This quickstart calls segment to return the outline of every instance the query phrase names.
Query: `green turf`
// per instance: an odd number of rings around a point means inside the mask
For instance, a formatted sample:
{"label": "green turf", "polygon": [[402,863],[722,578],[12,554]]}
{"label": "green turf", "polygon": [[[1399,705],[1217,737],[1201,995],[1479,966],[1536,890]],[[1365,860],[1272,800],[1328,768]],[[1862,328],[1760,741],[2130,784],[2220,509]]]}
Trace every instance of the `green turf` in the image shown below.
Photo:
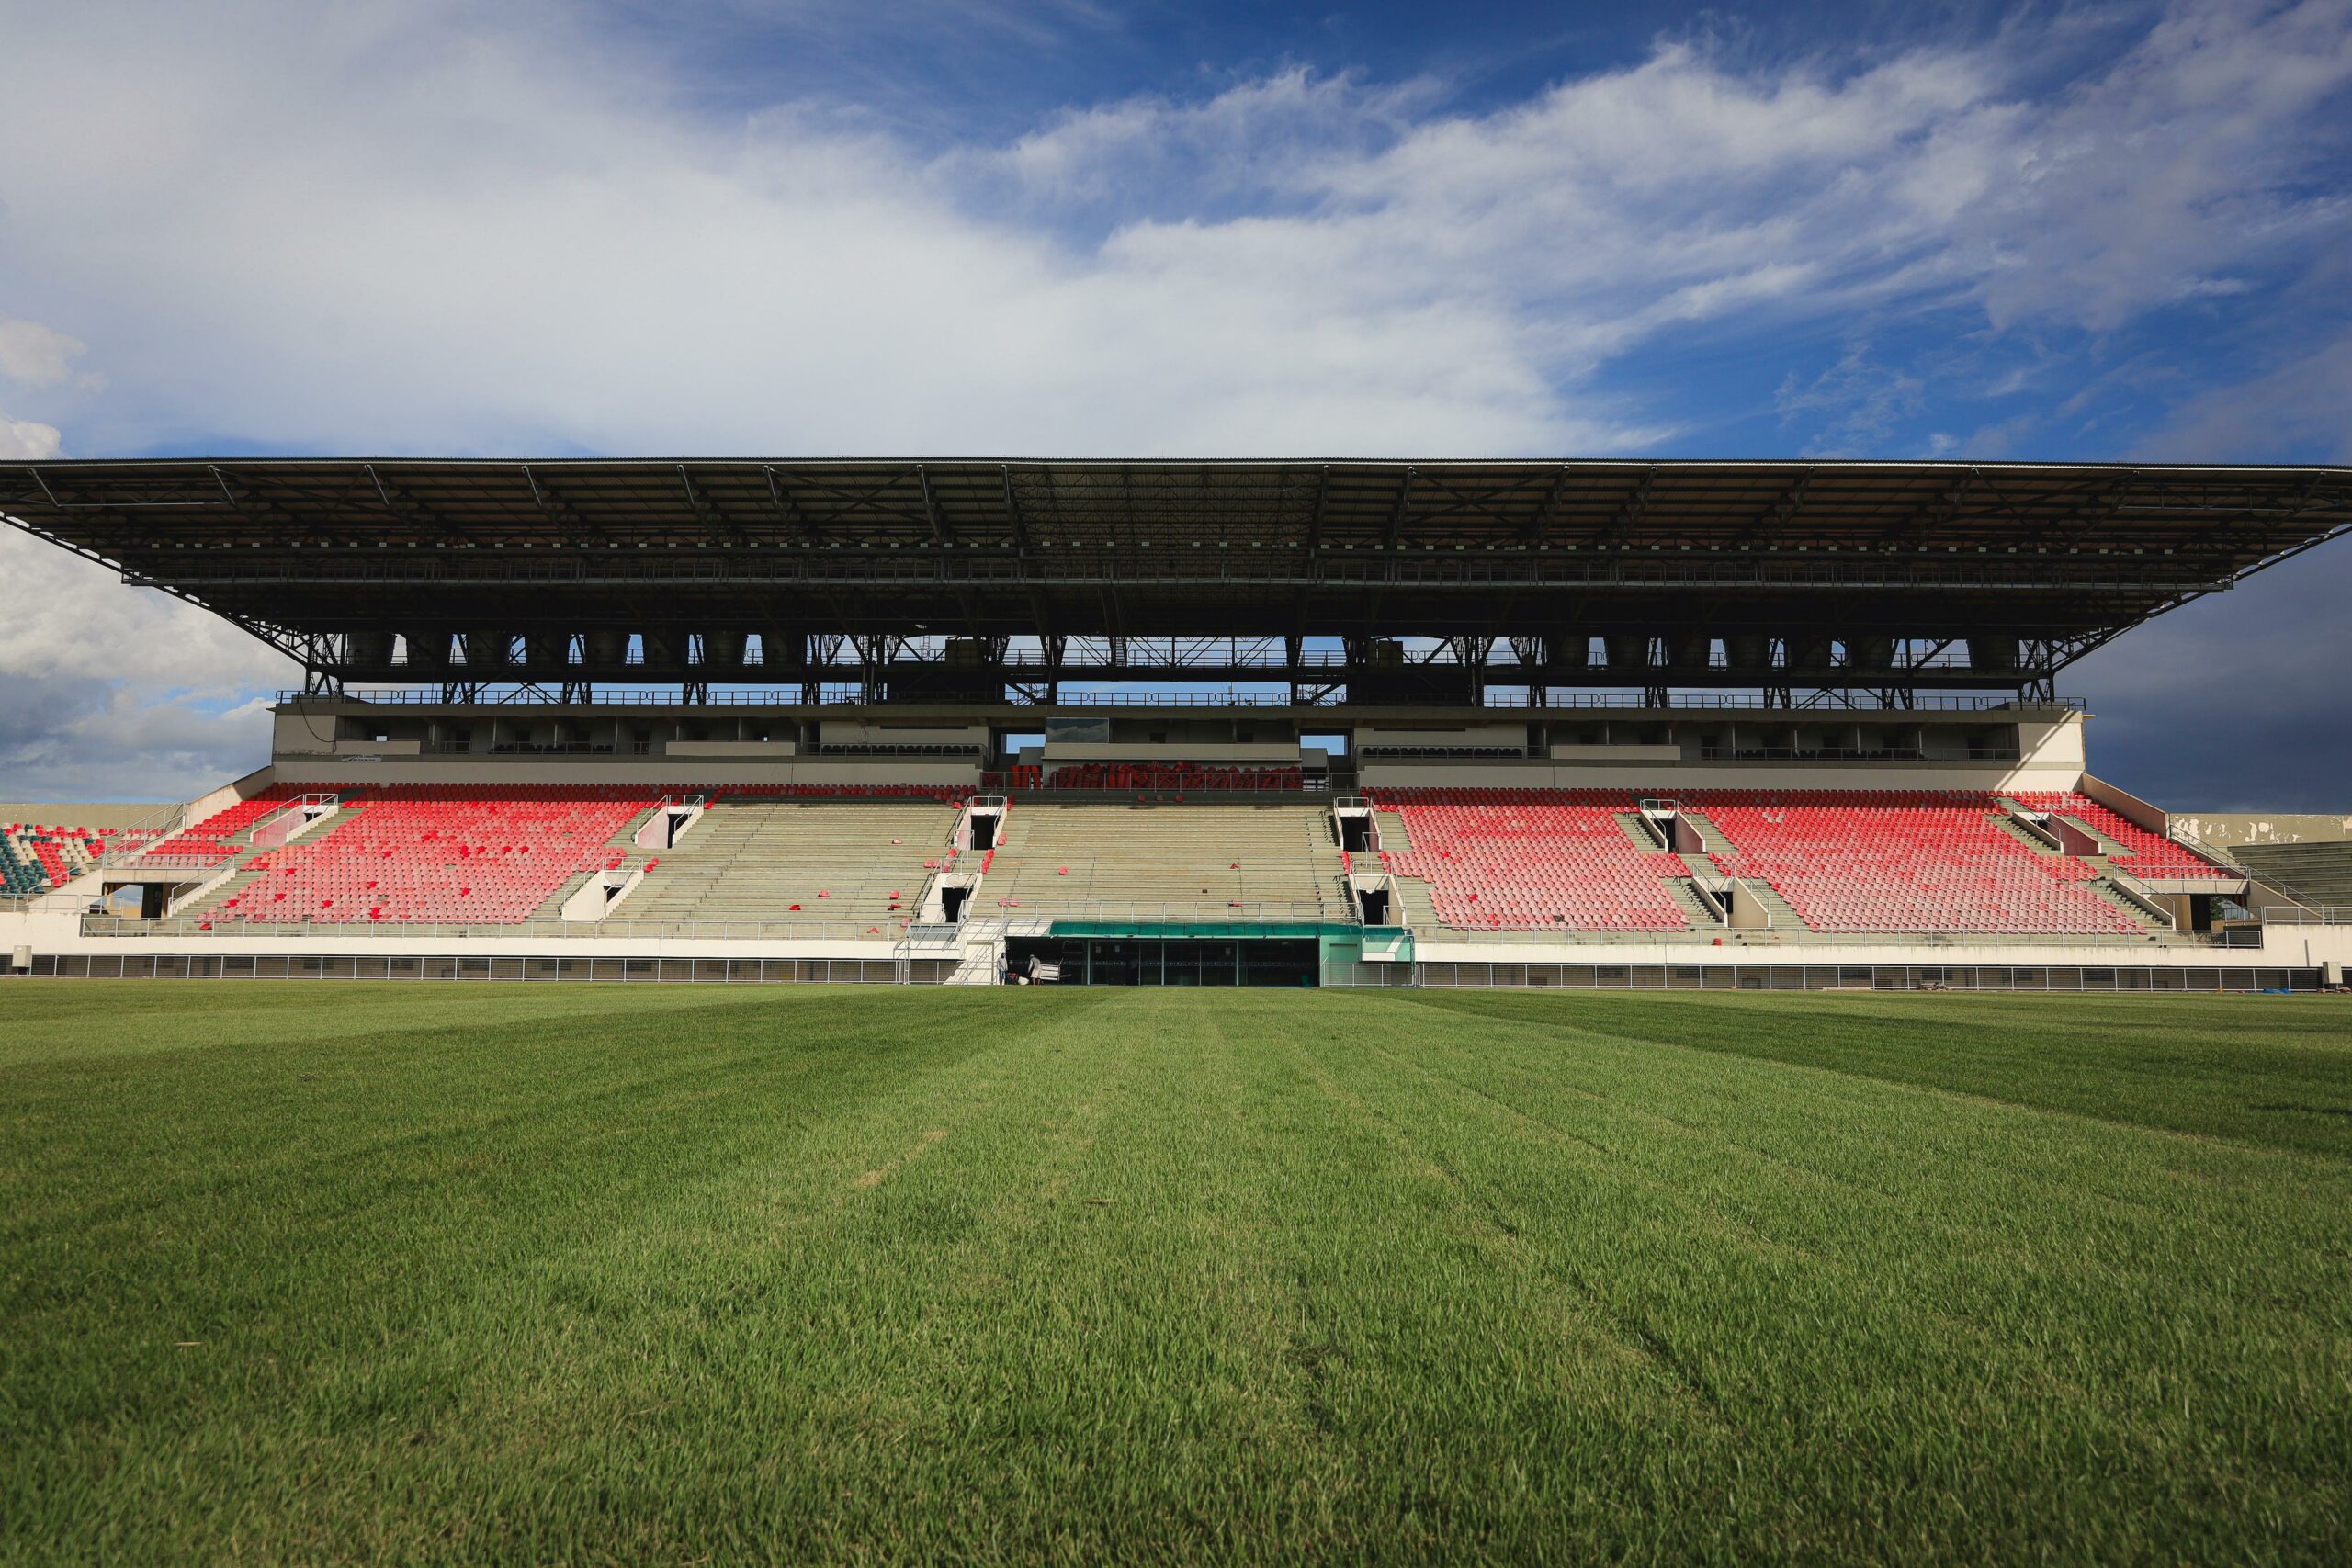
{"label": "green turf", "polygon": [[2328,1561],[2352,1560],[2352,1015],[2339,999],[1013,991],[62,982],[0,986],[0,1554],[14,1560],[1154,1561],[1717,1559]]}

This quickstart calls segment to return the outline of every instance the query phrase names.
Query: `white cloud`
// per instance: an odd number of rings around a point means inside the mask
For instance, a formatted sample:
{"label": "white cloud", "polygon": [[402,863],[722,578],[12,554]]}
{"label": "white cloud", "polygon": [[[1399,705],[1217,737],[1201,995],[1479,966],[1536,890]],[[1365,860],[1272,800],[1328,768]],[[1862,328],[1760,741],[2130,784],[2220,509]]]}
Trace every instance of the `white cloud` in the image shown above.
{"label": "white cloud", "polygon": [[0,375],[32,387],[52,386],[66,381],[72,374],[71,362],[85,351],[83,343],[35,321],[0,319]]}
{"label": "white cloud", "polygon": [[[1881,448],[1898,419],[1917,412],[1924,403],[1926,387],[1918,378],[1871,362],[1867,343],[1851,343],[1838,363],[1807,382],[1789,375],[1776,391],[1775,402],[1785,422],[1802,414],[1827,414],[1819,440],[1806,450],[1805,456],[1850,457]],[[1933,438],[1937,457],[1952,450],[1949,436]]]}
{"label": "white cloud", "polygon": [[[927,157],[808,103],[721,122],[697,115],[656,60],[607,47],[557,7],[425,0],[359,9],[266,4],[62,8],[0,1],[17,53],[44,62],[0,100],[0,135],[30,152],[0,176],[8,248],[0,284],[90,340],[122,388],[77,417],[77,444],[104,449],[211,435],[296,446],[426,449],[1446,453],[1626,451],[1662,440],[1677,413],[1598,389],[1596,373],[1670,332],[1974,300],[2005,323],[2047,316],[2095,327],[2242,285],[2235,274],[2345,220],[2309,189],[2312,115],[2352,77],[2345,0],[2188,6],[2115,60],[2053,95],[2027,90],[2052,41],[2021,25],[1989,45],[1756,67],[1683,43],[1487,115],[1438,115],[1432,83],[1378,85],[1292,69],[1191,103],[1149,96],[1077,109],[1010,143]],[[43,338],[40,374],[62,374],[61,343]]]}
{"label": "white cloud", "polygon": [[[2106,333],[2154,310],[2226,308],[2352,227],[2341,175],[2352,0],[2189,0],[2145,28],[2108,11],[2020,18],[1987,43],[1763,62],[1684,41],[1487,113],[1443,112],[1443,85],[1285,71],[1192,101],[1154,96],[1077,107],[1007,142],[922,153],[821,101],[718,118],[638,39],[623,48],[553,1],[417,0],[352,8],[263,0],[85,6],[0,0],[0,32],[19,62],[0,101],[0,297],[20,319],[0,325],[0,373],[58,401],[0,425],[0,451],[117,451],[225,442],[334,450],[1453,454],[1611,453],[1659,446],[1689,414],[1679,389],[1625,368],[1691,335],[1797,325],[1837,343],[1921,311],[1967,312],[1994,335],[2050,328]],[[128,611],[119,584],[80,582],[0,645],[0,674],[74,683],[107,662],[67,647],[89,626],[159,612],[209,674],[119,673],[131,692],[258,685],[259,649],[189,643],[204,617],[178,606]],[[1818,449],[1870,447],[1921,405],[1917,369],[1857,361],[1781,383]],[[76,745],[132,747],[83,707]],[[830,6],[808,24],[838,31],[855,8]],[[82,338],[108,380],[79,371]]]}
{"label": "white cloud", "polygon": [[2342,117],[2324,112],[2352,80],[2352,5],[2344,0],[2306,0],[2282,6],[2264,0],[2198,0],[2172,7],[2142,41],[2109,70],[2070,85],[2004,164],[2007,178],[1962,220],[1963,230],[1996,259],[1983,287],[1986,308],[1996,325],[2055,314],[2103,330],[2177,299],[2243,290],[2245,281],[2227,275],[2344,231],[2348,212],[2340,161],[2347,146]]}
{"label": "white cloud", "polygon": [[0,706],[0,794],[13,799],[180,799],[255,767],[266,755],[268,724],[254,696],[294,679],[292,662],[215,615],[157,592],[127,588],[109,571],[13,528],[0,528],[0,672],[10,695]]}
{"label": "white cloud", "polygon": [[61,448],[61,433],[56,427],[36,422],[13,420],[0,410],[0,459],[44,459],[56,456]]}

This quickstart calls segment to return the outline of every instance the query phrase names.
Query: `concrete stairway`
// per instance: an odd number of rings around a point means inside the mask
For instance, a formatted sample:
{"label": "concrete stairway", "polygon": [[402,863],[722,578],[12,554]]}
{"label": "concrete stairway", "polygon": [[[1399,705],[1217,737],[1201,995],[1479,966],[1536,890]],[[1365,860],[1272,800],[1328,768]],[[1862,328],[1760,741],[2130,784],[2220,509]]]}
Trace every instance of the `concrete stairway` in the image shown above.
{"label": "concrete stairway", "polygon": [[1729,854],[1734,852],[1734,847],[1726,836],[1700,812],[1685,807],[1681,813],[1682,818],[1699,834],[1704,854]]}
{"label": "concrete stairway", "polygon": [[2352,841],[2320,841],[2233,845],[2229,852],[2261,879],[2312,907],[2352,908]]}
{"label": "concrete stairway", "polygon": [[1770,917],[1772,930],[1781,931],[1803,931],[1808,929],[1793,908],[1781,894],[1760,879],[1746,878],[1741,884],[1750,891]]}
{"label": "concrete stairway", "polygon": [[860,921],[891,930],[910,916],[932,874],[923,862],[944,858],[956,808],[930,801],[864,800],[806,802],[719,795],[681,842],[652,856],[661,862],[615,912],[616,918],[641,920],[803,922]]}
{"label": "concrete stairway", "polygon": [[1686,878],[1668,879],[1668,889],[1690,920],[1692,931],[1702,932],[1720,931],[1724,929],[1724,922],[1713,908],[1699,893]]}
{"label": "concrete stairway", "polygon": [[1192,804],[1180,807],[1053,804],[1024,800],[1009,812],[1003,838],[978,895],[988,916],[1016,912],[1021,919],[1085,917],[1222,919],[1347,919],[1351,915],[1340,886],[1340,854],[1325,806]]}

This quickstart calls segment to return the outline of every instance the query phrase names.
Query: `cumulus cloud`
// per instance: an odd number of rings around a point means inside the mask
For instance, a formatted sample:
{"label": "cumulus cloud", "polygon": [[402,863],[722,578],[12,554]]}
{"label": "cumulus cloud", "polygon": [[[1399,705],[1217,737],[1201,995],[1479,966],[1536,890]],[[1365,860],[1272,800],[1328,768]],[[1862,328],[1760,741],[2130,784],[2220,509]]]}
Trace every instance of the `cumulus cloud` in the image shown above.
{"label": "cumulus cloud", "polygon": [[13,420],[0,410],[0,459],[43,459],[56,456],[61,449],[62,436],[57,427],[36,422]]}
{"label": "cumulus cloud", "polygon": [[127,589],[113,573],[15,529],[0,529],[0,673],[9,691],[0,708],[0,795],[17,800],[179,799],[248,771],[266,756],[268,720],[261,694],[296,678],[291,661],[216,616],[155,591]]}
{"label": "cumulus cloud", "polygon": [[2215,288],[2345,220],[2307,181],[2332,138],[2308,122],[2352,75],[2342,0],[2191,6],[2058,92],[2035,90],[2052,39],[2021,28],[1984,45],[1747,66],[1687,42],[1483,115],[1442,113],[1434,83],[1377,84],[1293,69],[1194,101],[1146,97],[1076,109],[1009,143],[921,154],[805,99],[721,120],[699,112],[654,56],[619,51],[548,6],[295,7],[242,0],[221,7],[5,7],[20,54],[45,62],[0,101],[0,132],[37,152],[0,175],[10,248],[0,278],[87,339],[124,387],[74,428],[105,448],[189,434],[293,446],[447,449],[993,450],[1175,454],[1621,451],[1660,442],[1678,423],[1668,389],[1633,398],[1594,378],[1665,333],[1962,300],[2007,324],[2048,315],[2091,327]]}
{"label": "cumulus cloud", "polygon": [[85,352],[85,344],[38,322],[0,319],[0,375],[28,386],[44,387],[64,382],[72,376],[72,362]]}
{"label": "cumulus cloud", "polygon": [[[1958,455],[2027,439],[2016,412],[1945,418],[1939,398],[2066,374],[2046,337],[2109,334],[2163,311],[2245,310],[2352,227],[2342,181],[2352,0],[2186,0],[2173,6],[2027,13],[1985,39],[1765,60],[1689,38],[1476,113],[1451,107],[1447,85],[1290,67],[1213,91],[1076,105],[1016,135],[918,149],[811,87],[750,110],[718,111],[642,29],[619,38],[554,0],[414,0],[354,8],[255,0],[85,7],[0,0],[0,32],[25,61],[1,98],[0,372],[13,386],[0,450],[119,452],[222,446],[344,451],[1448,455],[1618,453],[1669,446],[1695,424],[1691,389],[1643,366],[1693,343],[1725,359],[1773,333],[1848,349],[1762,375],[1758,400],[1795,446],[1880,455],[1930,406],[1947,434],[1917,441]],[[2341,387],[2336,362],[2304,346],[2310,365],[2257,373],[2234,402],[2185,406],[2177,433],[2217,446],[2257,442],[2261,409]],[[2006,366],[1920,367],[1889,348],[1905,321],[2015,347]],[[119,584],[61,586],[71,625],[119,617]],[[233,692],[256,648],[219,657],[194,686]],[[0,645],[0,673],[45,657],[20,637]],[[808,25],[854,29],[861,9],[827,3]],[[132,745],[92,718],[75,744]]]}

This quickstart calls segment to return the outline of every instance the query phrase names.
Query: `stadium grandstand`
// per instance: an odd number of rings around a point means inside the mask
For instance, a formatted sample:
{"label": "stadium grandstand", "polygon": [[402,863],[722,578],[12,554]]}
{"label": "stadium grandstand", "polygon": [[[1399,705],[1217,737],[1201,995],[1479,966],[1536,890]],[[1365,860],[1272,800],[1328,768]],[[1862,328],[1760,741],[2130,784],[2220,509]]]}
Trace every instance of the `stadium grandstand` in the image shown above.
{"label": "stadium grandstand", "polygon": [[198,800],[152,808],[39,807],[7,826],[0,948],[27,975],[1238,985],[2300,988],[2334,982],[2352,948],[2352,870],[2341,840],[2177,817],[2090,771],[2087,714],[2059,685],[2067,666],[2147,620],[2352,529],[2352,469],[1948,463],[1618,461],[452,460],[238,458],[0,463],[0,510],[15,526],[220,615],[288,656],[302,682],[277,697],[270,756]]}

